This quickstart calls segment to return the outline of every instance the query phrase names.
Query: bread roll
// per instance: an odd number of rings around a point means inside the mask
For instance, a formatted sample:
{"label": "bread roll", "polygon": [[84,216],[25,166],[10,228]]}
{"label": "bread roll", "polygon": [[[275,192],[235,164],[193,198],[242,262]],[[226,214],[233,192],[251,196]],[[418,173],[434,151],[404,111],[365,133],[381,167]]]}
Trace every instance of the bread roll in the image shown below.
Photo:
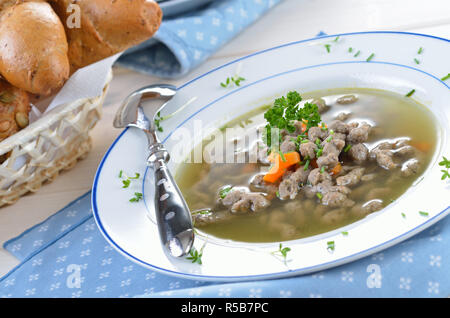
{"label": "bread roll", "polygon": [[[162,19],[162,12],[160,8],[154,1],[144,0],[49,0],[55,11],[64,23],[69,44],[69,57],[71,72],[122,51],[151,37],[158,29]],[[75,17],[76,11],[69,7],[70,3],[78,5],[79,11],[80,28],[70,27],[68,21]]]}
{"label": "bread roll", "polygon": [[29,97],[26,92],[13,86],[4,80],[0,78],[0,141],[1,141],[12,135],[21,129],[28,126],[30,107]]}
{"label": "bread roll", "polygon": [[22,2],[18,0],[18,3],[8,7],[1,12],[0,23],[0,74],[12,84],[31,93],[43,95],[48,95],[62,86],[69,76],[70,67],[68,57],[68,46],[64,28],[59,18],[48,3],[39,1]]}

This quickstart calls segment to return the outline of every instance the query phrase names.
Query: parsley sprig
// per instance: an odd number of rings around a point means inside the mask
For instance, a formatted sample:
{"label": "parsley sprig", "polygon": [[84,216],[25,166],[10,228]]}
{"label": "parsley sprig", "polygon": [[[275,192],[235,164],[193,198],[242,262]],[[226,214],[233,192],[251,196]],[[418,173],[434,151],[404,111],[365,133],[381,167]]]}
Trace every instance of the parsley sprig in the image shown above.
{"label": "parsley sprig", "polygon": [[265,129],[265,133],[264,140],[268,147],[271,148],[272,134],[272,129],[276,128],[280,130],[284,129],[291,133],[292,133],[297,129],[294,125],[294,121],[301,121],[305,123],[307,132],[312,127],[318,126],[321,120],[317,105],[308,102],[302,107],[298,106],[302,99],[301,95],[295,91],[289,91],[287,95],[276,99],[272,107],[265,112],[264,117],[267,122]]}
{"label": "parsley sprig", "polygon": [[443,156],[443,159],[440,163],[439,161],[439,166],[441,166],[445,168],[446,169],[442,169],[441,171],[443,174],[441,178],[441,180],[450,179],[450,170],[449,172],[450,166],[450,160]]}

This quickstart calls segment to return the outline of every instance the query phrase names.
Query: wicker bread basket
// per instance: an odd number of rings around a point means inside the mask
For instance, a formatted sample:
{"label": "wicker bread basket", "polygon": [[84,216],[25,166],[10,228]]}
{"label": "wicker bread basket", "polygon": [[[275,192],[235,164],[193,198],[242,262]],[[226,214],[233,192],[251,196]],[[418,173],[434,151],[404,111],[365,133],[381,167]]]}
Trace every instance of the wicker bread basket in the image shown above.
{"label": "wicker bread basket", "polygon": [[110,82],[112,78],[112,72],[110,72],[104,88],[101,95],[93,98],[77,100],[55,108],[24,129],[0,142],[0,156],[8,154],[8,159],[0,164],[0,206],[14,203],[23,195],[29,192],[36,192],[44,182],[54,180],[58,175],[60,171],[74,167],[78,160],[84,158],[93,146],[89,134],[102,115],[102,105]]}

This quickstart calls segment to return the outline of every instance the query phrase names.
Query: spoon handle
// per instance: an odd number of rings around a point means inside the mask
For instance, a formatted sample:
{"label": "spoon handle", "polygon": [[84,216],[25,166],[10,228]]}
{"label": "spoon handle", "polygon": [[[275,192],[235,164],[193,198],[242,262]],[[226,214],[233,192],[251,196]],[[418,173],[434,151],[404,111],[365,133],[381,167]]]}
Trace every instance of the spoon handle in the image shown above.
{"label": "spoon handle", "polygon": [[158,222],[160,237],[164,247],[168,250],[170,254],[176,257],[180,257],[188,254],[192,246],[194,239],[194,234],[191,216],[189,209],[179,189],[166,165],[169,159],[169,155],[160,142],[151,146],[149,159],[148,160],[148,165],[153,168],[155,177],[155,196],[154,200],[156,217]]}

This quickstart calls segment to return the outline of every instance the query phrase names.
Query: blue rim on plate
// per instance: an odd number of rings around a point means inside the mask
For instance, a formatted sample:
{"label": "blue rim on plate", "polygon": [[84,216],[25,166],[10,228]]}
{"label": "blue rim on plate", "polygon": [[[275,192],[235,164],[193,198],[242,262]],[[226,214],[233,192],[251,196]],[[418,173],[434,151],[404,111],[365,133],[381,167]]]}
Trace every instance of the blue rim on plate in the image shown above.
{"label": "blue rim on plate", "polygon": [[[109,235],[105,229],[101,221],[98,213],[97,198],[97,183],[104,164],[113,148],[126,132],[129,128],[125,128],[109,148],[100,163],[94,179],[91,198],[94,218],[101,232],[108,242],[124,255],[139,264],[171,275],[192,279],[229,281],[243,279],[264,279],[268,277],[275,278],[280,278],[288,274],[297,273],[306,273],[314,271],[317,267],[322,269],[341,265],[347,263],[349,259],[356,260],[392,246],[411,237],[419,232],[432,225],[450,213],[450,206],[445,209],[423,223],[396,237],[380,244],[336,260],[298,269],[266,274],[239,276],[207,276],[195,274],[178,272],[156,266],[140,259],[132,255],[122,248]],[[285,74],[310,68],[334,64],[355,63],[367,63],[359,61],[350,62],[336,62],[317,65],[312,65],[294,69],[267,77],[238,88],[216,99],[187,118],[171,132],[167,136],[163,142],[177,129],[191,119],[197,114],[220,100],[245,88],[268,79]],[[178,90],[182,89],[202,78],[229,65],[234,64],[251,57],[257,55],[270,51],[319,39],[316,37],[308,39],[292,42],[256,52],[240,58],[220,66],[193,79],[178,87]],[[430,38],[446,42],[450,42],[450,40],[434,36],[422,34],[406,32],[386,31],[375,31],[371,32],[358,32],[321,36],[320,39],[327,38],[334,38],[341,36],[368,34],[397,34],[410,35]],[[369,63],[375,63],[392,65],[406,68],[418,71],[436,80],[449,89],[450,86],[435,76],[422,70],[409,66],[395,63],[375,61]],[[148,207],[144,198],[145,207],[148,209]],[[144,181],[142,187],[144,194]],[[148,167],[145,172],[147,175]]]}

